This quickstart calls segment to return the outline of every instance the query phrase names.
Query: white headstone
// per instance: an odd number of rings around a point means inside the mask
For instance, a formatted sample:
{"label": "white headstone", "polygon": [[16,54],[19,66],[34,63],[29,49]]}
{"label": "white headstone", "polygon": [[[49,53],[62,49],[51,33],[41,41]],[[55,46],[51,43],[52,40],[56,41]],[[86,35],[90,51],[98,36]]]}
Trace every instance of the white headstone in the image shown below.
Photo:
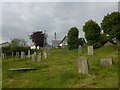
{"label": "white headstone", "polygon": [[85,74],[88,73],[88,62],[86,57],[81,56],[78,61],[78,72],[81,73]]}
{"label": "white headstone", "polygon": [[34,52],[34,56],[35,55],[38,53]]}
{"label": "white headstone", "polygon": [[14,52],[12,52],[12,58],[14,56]]}
{"label": "white headstone", "polygon": [[93,46],[88,46],[88,55],[94,55],[93,48]]}
{"label": "white headstone", "polygon": [[44,52],[44,54],[45,60],[47,58],[47,54],[45,50]]}

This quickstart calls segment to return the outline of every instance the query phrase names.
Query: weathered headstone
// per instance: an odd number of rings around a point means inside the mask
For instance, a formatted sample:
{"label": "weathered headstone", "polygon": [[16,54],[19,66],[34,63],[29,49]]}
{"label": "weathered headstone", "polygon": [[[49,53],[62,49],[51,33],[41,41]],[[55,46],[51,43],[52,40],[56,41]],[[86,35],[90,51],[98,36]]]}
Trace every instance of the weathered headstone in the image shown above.
{"label": "weathered headstone", "polygon": [[21,52],[21,59],[25,59],[25,53],[23,52]]}
{"label": "weathered headstone", "polygon": [[80,44],[78,48],[78,53],[82,53],[82,46]]}
{"label": "weathered headstone", "polygon": [[41,53],[38,53],[38,62],[41,62],[42,58]]}
{"label": "weathered headstone", "polygon": [[66,53],[65,49],[63,47],[62,49],[62,54],[65,55]]}
{"label": "weathered headstone", "polygon": [[48,49],[48,55],[52,54],[51,53],[51,49],[49,47]]}
{"label": "weathered headstone", "polygon": [[93,55],[94,54],[93,50],[93,46],[88,46],[88,55]]}
{"label": "weathered headstone", "polygon": [[78,61],[78,72],[80,73],[87,74],[88,72],[88,61],[86,57],[81,56]]}
{"label": "weathered headstone", "polygon": [[30,58],[30,50],[28,50],[28,58]]}
{"label": "weathered headstone", "polygon": [[109,65],[112,65],[112,58],[104,58],[100,59],[101,66],[102,65],[107,65],[105,66]]}
{"label": "weathered headstone", "polygon": [[19,52],[16,52],[16,57],[19,57]]}
{"label": "weathered headstone", "polygon": [[32,54],[32,60],[34,63],[35,59],[35,54]]}
{"label": "weathered headstone", "polygon": [[44,52],[44,54],[45,60],[47,58],[47,54],[45,50]]}

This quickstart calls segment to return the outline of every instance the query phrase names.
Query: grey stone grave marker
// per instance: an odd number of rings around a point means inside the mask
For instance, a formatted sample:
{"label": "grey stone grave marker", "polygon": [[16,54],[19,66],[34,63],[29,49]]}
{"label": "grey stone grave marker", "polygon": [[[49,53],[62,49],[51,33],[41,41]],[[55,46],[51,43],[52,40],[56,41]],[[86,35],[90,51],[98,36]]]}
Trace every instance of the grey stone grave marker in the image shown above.
{"label": "grey stone grave marker", "polygon": [[88,72],[88,61],[86,57],[81,56],[78,61],[78,72],[80,73],[87,74]]}
{"label": "grey stone grave marker", "polygon": [[78,48],[78,53],[82,53],[82,46],[80,44]]}
{"label": "grey stone grave marker", "polygon": [[25,59],[25,53],[23,52],[21,52],[21,59]]}
{"label": "grey stone grave marker", "polygon": [[12,58],[14,56],[14,52],[12,52]]}
{"label": "grey stone grave marker", "polygon": [[34,63],[35,59],[35,54],[32,54],[32,60]]}
{"label": "grey stone grave marker", "polygon": [[4,59],[5,58],[5,54],[3,52],[2,54],[2,59]]}
{"label": "grey stone grave marker", "polygon": [[38,53],[34,52],[34,56],[35,55]]}
{"label": "grey stone grave marker", "polygon": [[94,54],[93,50],[93,46],[88,46],[88,55],[93,55]]}
{"label": "grey stone grave marker", "polygon": [[65,55],[66,53],[65,49],[63,47],[62,49],[62,54]]}
{"label": "grey stone grave marker", "polygon": [[30,58],[30,50],[28,50],[28,58]]}
{"label": "grey stone grave marker", "polygon": [[41,53],[38,53],[38,62],[41,62],[42,58]]}
{"label": "grey stone grave marker", "polygon": [[112,58],[104,58],[100,59],[101,66],[102,65],[107,65],[105,66],[109,65],[112,65]]}
{"label": "grey stone grave marker", "polygon": [[47,58],[47,54],[45,50],[44,52],[44,54],[45,60]]}

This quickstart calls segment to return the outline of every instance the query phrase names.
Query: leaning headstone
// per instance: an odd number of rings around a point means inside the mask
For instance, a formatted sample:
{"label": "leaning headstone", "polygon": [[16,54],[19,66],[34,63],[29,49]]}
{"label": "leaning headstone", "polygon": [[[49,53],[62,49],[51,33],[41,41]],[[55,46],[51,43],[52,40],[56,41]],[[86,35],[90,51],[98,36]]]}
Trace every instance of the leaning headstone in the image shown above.
{"label": "leaning headstone", "polygon": [[32,60],[34,63],[35,59],[35,54],[32,54]]}
{"label": "leaning headstone", "polygon": [[112,65],[112,58],[104,58],[100,59],[101,66],[102,65],[107,65],[105,66],[109,65]]}
{"label": "leaning headstone", "polygon": [[85,74],[88,73],[88,61],[86,57],[81,56],[78,61],[78,72],[81,73]]}
{"label": "leaning headstone", "polygon": [[93,46],[88,46],[88,55],[93,55],[94,54],[93,50]]}
{"label": "leaning headstone", "polygon": [[47,58],[47,54],[45,50],[44,52],[44,54],[45,60]]}
{"label": "leaning headstone", "polygon": [[28,50],[28,58],[30,58],[30,50]]}
{"label": "leaning headstone", "polygon": [[40,61],[42,60],[41,53],[38,53],[38,62],[42,62]]}
{"label": "leaning headstone", "polygon": [[48,49],[48,55],[52,54],[51,53],[51,49],[49,47]]}
{"label": "leaning headstone", "polygon": [[25,53],[23,52],[21,52],[21,59],[25,59]]}
{"label": "leaning headstone", "polygon": [[78,53],[82,53],[82,46],[80,44],[78,48]]}
{"label": "leaning headstone", "polygon": [[63,47],[62,49],[62,54],[65,55],[66,53],[65,49]]}

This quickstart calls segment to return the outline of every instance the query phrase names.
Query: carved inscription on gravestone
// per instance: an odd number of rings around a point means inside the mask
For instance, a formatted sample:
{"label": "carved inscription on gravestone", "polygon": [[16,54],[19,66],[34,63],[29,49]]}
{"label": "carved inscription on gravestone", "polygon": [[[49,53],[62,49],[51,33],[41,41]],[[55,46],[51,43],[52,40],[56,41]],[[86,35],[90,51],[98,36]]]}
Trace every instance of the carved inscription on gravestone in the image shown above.
{"label": "carved inscription on gravestone", "polygon": [[80,73],[87,74],[88,72],[88,61],[86,57],[81,56],[78,61],[78,72]]}

